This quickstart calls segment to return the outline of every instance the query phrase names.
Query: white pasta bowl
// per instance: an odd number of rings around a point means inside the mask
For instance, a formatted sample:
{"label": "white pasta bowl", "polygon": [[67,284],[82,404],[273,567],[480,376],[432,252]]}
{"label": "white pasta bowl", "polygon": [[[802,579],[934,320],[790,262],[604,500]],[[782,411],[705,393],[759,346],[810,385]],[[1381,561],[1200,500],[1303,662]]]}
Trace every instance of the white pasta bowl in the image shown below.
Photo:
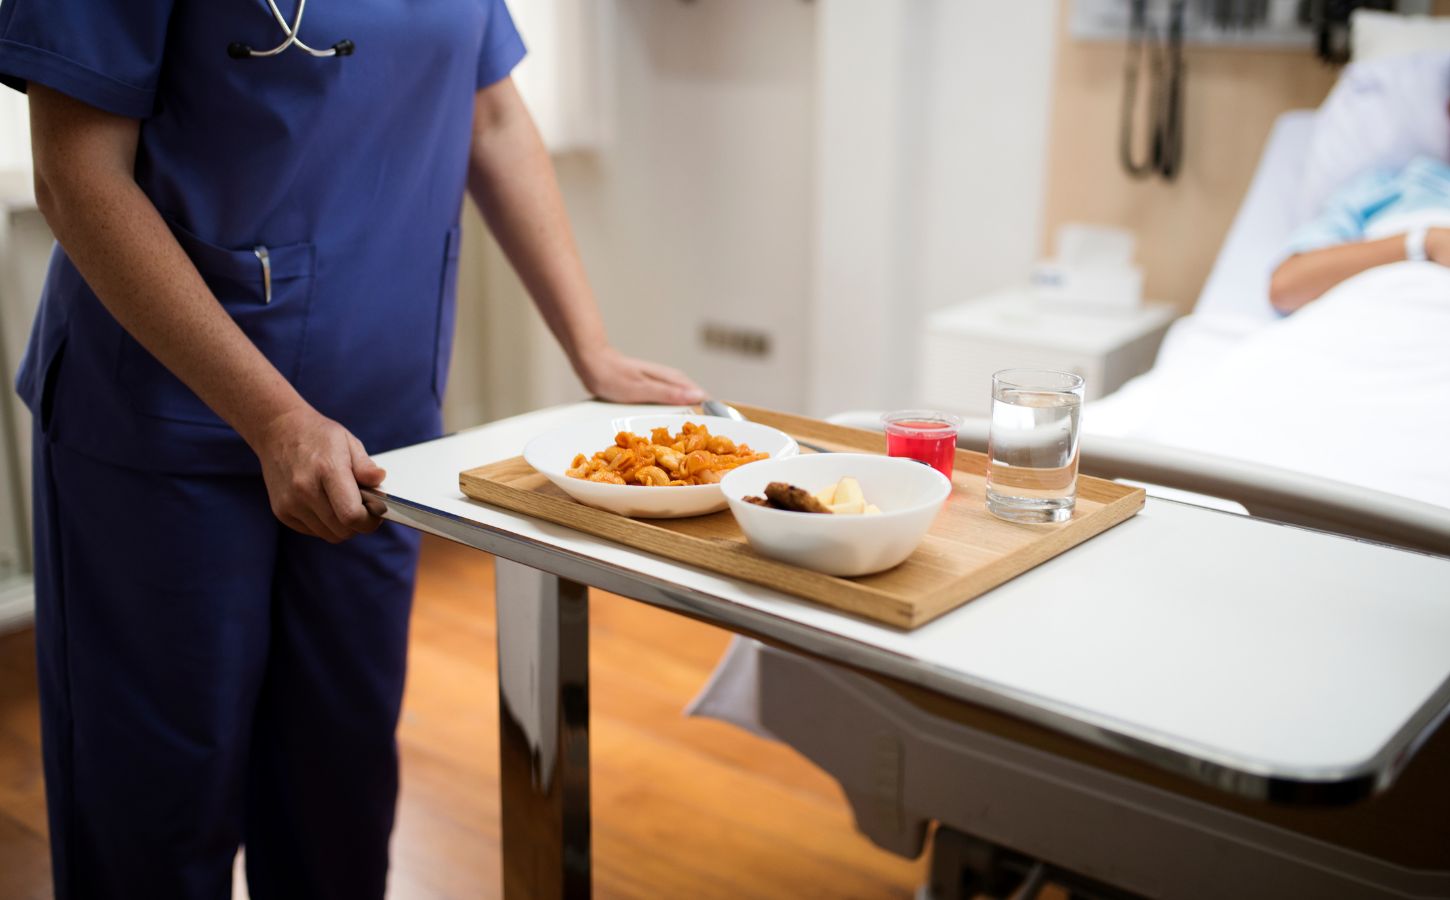
{"label": "white pasta bowl", "polygon": [[[913,460],[868,454],[828,453],[757,462],[726,474],[720,485],[731,510],[753,549],[761,554],[802,568],[838,576],[859,576],[883,571],[904,562],[920,544],[952,490],[952,483],[937,470]],[[768,482],[785,482],[815,493],[848,476],[857,479],[867,501],[882,511],[871,515],[812,514],[775,509],[744,502],[746,496],[763,496]]]}
{"label": "white pasta bowl", "polygon": [[655,414],[612,418],[594,418],[540,434],[526,445],[523,456],[528,463],[576,501],[625,516],[647,518],[678,518],[702,515],[724,510],[726,503],[719,484],[664,487],[605,484],[570,477],[566,473],[578,453],[589,457],[613,444],[617,432],[628,431],[647,437],[654,428],[665,427],[674,435],[688,422],[704,425],[714,435],[721,435],[770,455],[770,459],[747,464],[740,469],[796,455],[800,450],[795,440],[780,430],[757,423],[694,414]]}

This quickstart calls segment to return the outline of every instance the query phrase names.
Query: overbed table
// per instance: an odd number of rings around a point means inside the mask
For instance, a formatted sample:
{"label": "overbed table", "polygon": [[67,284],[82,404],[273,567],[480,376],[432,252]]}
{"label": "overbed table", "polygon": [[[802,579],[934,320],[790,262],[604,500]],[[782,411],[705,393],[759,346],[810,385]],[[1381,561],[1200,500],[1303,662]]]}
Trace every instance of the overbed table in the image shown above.
{"label": "overbed table", "polygon": [[905,632],[843,615],[764,588],[661,559],[545,522],[470,501],[457,489],[459,471],[517,455],[533,435],[572,421],[662,410],[583,403],[534,412],[377,457],[389,474],[379,492],[391,519],[496,556],[504,882],[509,897],[587,896],[590,878],[588,612],[586,587],[603,589],[867,674],[920,705],[953,710],[976,727],[1048,753],[1080,757],[1190,792],[1199,790],[1238,807],[1353,804],[1389,788],[1450,709],[1450,560],[1151,498],[1138,516],[915,631]]}

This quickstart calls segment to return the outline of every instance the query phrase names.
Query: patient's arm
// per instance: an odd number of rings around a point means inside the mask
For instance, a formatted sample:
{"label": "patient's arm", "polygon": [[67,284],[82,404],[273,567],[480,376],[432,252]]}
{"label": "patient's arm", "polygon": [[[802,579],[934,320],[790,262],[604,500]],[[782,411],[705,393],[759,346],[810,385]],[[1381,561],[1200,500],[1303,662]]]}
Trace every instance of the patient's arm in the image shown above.
{"label": "patient's arm", "polygon": [[[1377,240],[1348,243],[1295,255],[1284,261],[1273,274],[1270,286],[1270,302],[1279,312],[1290,313],[1316,299],[1341,282],[1368,269],[1405,259],[1405,237],[1401,235]],[[1426,248],[1430,260],[1450,267],[1450,229],[1434,228],[1427,235]]]}

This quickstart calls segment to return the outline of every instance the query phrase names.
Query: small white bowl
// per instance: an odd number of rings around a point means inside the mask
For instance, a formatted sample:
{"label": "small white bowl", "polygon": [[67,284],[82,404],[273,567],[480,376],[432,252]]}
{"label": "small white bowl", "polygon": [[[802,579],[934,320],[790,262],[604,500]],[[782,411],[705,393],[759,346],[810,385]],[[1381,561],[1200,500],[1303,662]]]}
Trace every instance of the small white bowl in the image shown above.
{"label": "small white bowl", "polygon": [[[751,546],[762,555],[826,574],[851,577],[880,572],[902,563],[920,544],[952,490],[952,483],[937,470],[910,459],[851,453],[826,453],[757,462],[726,474],[720,486],[735,517]],[[766,484],[780,480],[816,493],[849,475],[859,481],[867,502],[878,506],[883,512],[871,515],[811,514],[774,509],[744,502],[745,496],[763,496]]]}
{"label": "small white bowl", "polygon": [[748,464],[735,472],[782,458],[795,456],[800,450],[795,440],[780,430],[757,423],[693,414],[656,414],[583,421],[538,435],[525,446],[523,457],[534,468],[577,501],[626,516],[648,518],[680,518],[707,514],[724,510],[726,503],[719,484],[664,487],[604,484],[570,477],[565,473],[578,453],[589,457],[613,444],[616,433],[626,430],[647,438],[653,428],[664,427],[677,434],[686,422],[705,425],[713,435],[723,435],[738,443],[747,443],[754,451],[770,453],[770,459]]}

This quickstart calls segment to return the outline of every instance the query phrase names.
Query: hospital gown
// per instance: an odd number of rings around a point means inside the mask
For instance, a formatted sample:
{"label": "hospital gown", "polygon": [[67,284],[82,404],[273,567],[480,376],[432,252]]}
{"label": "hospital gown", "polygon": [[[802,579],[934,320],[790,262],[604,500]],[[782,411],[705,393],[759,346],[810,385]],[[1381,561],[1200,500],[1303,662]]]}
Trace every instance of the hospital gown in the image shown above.
{"label": "hospital gown", "polygon": [[1332,196],[1321,213],[1293,234],[1286,249],[1284,257],[1357,241],[1391,236],[1421,225],[1450,227],[1450,165],[1427,157],[1419,157],[1400,170],[1378,169],[1366,173],[1351,181]]}

